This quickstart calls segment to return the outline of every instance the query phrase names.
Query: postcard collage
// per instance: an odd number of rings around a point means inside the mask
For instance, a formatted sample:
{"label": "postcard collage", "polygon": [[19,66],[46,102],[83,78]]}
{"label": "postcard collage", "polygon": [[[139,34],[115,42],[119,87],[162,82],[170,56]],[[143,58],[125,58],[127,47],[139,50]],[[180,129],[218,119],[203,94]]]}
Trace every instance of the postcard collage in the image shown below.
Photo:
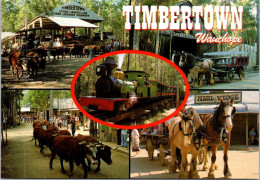
{"label": "postcard collage", "polygon": [[197,179],[201,178],[259,179],[259,74],[260,6],[257,0],[236,1],[174,0],[155,1],[151,0],[54,0],[50,1],[30,0],[1,0],[1,179],[79,179],[83,178],[98,179]]}

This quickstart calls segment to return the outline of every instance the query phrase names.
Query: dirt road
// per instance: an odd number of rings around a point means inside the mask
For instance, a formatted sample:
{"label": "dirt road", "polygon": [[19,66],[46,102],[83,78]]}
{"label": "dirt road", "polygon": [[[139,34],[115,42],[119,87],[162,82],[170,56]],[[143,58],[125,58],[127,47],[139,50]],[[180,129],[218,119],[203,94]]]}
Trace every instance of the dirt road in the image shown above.
{"label": "dirt road", "polygon": [[[161,178],[159,179],[166,178],[178,178],[179,172],[170,174],[168,170],[168,166],[170,159],[169,155],[166,157],[168,161],[166,166],[161,166],[159,158],[157,158],[157,149],[154,153],[155,159],[152,161],[149,160],[147,152],[142,144],[142,149],[138,154],[135,152],[132,153],[130,162],[131,164],[131,178]],[[228,165],[229,163],[230,170],[232,174],[232,179],[259,179],[259,151],[249,151],[233,150],[229,150]],[[218,166],[218,170],[215,171],[215,178],[224,178],[223,171],[224,166],[223,155],[223,151],[219,150],[217,153],[217,158],[216,162]],[[207,178],[208,171],[202,171],[202,165],[199,165],[198,167],[200,178]],[[190,160],[190,155],[188,156],[189,160]]]}
{"label": "dirt road", "polygon": [[[215,83],[214,85],[210,85],[206,86],[206,85],[198,88],[201,89],[259,89],[259,72],[257,71],[252,71],[250,72],[246,72],[245,75],[245,79],[243,80],[239,80],[238,76],[239,75],[235,74],[234,79],[232,82],[228,82],[227,80],[219,80],[218,77],[215,77]],[[205,84],[205,82],[203,83]]]}
{"label": "dirt road", "polygon": [[53,62],[52,60],[47,62],[46,69],[43,71],[39,68],[37,76],[29,78],[27,72],[24,72],[24,76],[21,79],[17,80],[15,75],[12,75],[10,69],[10,65],[9,65],[7,57],[2,58],[2,88],[10,88],[12,89],[17,88],[36,89],[34,88],[52,89],[50,88],[59,89],[70,88],[71,83],[75,73],[78,72],[76,71],[90,59],[86,57],[80,58],[69,58],[69,56],[66,56],[65,60],[62,61],[61,58],[57,61]]}
{"label": "dirt road", "polygon": [[[69,178],[68,174],[69,172],[69,163],[64,161],[64,167],[67,172],[65,175],[61,171],[60,162],[57,155],[53,162],[53,170],[49,170],[49,162],[51,153],[49,149],[45,148],[45,152],[46,156],[44,158],[40,153],[40,148],[34,145],[34,141],[31,141],[32,137],[32,123],[24,124],[18,127],[8,130],[8,145],[3,147],[2,148],[1,164],[2,168],[1,177],[4,178],[35,178],[33,179],[42,178]],[[129,178],[129,156],[123,153],[112,150],[112,157],[113,164],[109,166],[101,160],[101,168],[100,172],[96,173],[89,174],[88,178]],[[76,167],[78,166],[74,165],[73,178],[83,178],[83,171],[82,166]],[[92,165],[92,169],[95,169],[97,166]]]}

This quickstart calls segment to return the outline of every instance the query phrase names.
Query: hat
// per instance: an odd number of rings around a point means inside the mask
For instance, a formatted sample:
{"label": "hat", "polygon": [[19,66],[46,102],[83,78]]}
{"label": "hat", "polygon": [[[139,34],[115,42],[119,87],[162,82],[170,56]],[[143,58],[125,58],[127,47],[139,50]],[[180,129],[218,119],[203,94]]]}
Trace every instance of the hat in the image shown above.
{"label": "hat", "polygon": [[117,64],[114,58],[112,57],[107,57],[104,63],[102,64],[110,64],[117,65]]}

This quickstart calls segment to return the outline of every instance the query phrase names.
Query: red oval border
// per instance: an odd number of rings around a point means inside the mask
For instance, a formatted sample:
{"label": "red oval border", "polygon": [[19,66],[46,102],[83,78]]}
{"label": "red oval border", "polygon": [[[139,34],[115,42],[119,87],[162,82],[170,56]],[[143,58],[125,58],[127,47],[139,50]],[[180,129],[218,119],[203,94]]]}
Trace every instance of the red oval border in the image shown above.
{"label": "red oval border", "polygon": [[[177,115],[180,110],[183,109],[188,99],[189,95],[189,85],[187,77],[181,69],[171,61],[166,58],[156,54],[144,51],[136,50],[119,50],[121,51],[116,51],[104,54],[92,59],[83,65],[76,73],[73,78],[71,85],[71,91],[72,97],[74,102],[81,112],[89,118],[103,125],[115,128],[124,129],[138,129],[145,128],[157,125],[164,122]],[[120,54],[125,54],[123,53],[128,54],[126,53],[135,54],[141,54],[155,57],[156,58],[160,59],[166,62],[175,68],[182,76],[184,80],[186,88],[186,93],[183,101],[181,105],[170,115],[160,120],[153,123],[145,124],[144,125],[130,126],[112,124],[98,119],[92,116],[83,109],[80,105],[76,98],[75,93],[75,87],[76,81],[80,73],[88,66],[94,62],[100,59],[110,56]]]}

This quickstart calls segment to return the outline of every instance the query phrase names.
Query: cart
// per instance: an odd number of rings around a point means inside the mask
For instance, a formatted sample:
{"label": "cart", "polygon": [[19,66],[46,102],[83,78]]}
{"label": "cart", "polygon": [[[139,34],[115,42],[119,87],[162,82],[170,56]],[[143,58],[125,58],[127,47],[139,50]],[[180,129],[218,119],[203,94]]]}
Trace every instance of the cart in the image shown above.
{"label": "cart", "polygon": [[[144,142],[146,145],[146,151],[148,152],[148,156],[151,161],[154,159],[154,150],[156,150],[156,148],[159,152],[156,156],[160,159],[160,163],[162,166],[166,165],[166,157],[171,155],[170,147],[169,142],[169,137],[168,135],[158,134],[154,134],[150,133],[152,134],[141,134],[141,138],[142,137]],[[202,147],[199,151],[198,159],[198,163],[201,165],[204,159],[204,155],[203,153],[204,149]]]}
{"label": "cart", "polygon": [[165,157],[168,155],[170,155],[169,139],[168,135],[159,134],[155,134],[151,133],[152,134],[141,134],[141,138],[142,136],[145,144],[146,142],[146,151],[148,151],[148,156],[150,160],[153,160],[154,158],[154,151],[156,148],[159,152],[157,155],[157,156],[160,160],[161,165],[164,166],[166,161]]}
{"label": "cart", "polygon": [[245,76],[245,71],[244,67],[248,65],[249,61],[249,59],[248,52],[229,51],[226,51],[222,52],[218,52],[204,53],[205,56],[209,56],[213,57],[209,59],[213,60],[214,64],[213,68],[211,70],[213,71],[214,75],[214,77],[218,77],[221,80],[225,80],[225,79],[231,82],[232,81],[234,80],[234,75],[236,74],[238,75],[240,80],[243,80]]}

